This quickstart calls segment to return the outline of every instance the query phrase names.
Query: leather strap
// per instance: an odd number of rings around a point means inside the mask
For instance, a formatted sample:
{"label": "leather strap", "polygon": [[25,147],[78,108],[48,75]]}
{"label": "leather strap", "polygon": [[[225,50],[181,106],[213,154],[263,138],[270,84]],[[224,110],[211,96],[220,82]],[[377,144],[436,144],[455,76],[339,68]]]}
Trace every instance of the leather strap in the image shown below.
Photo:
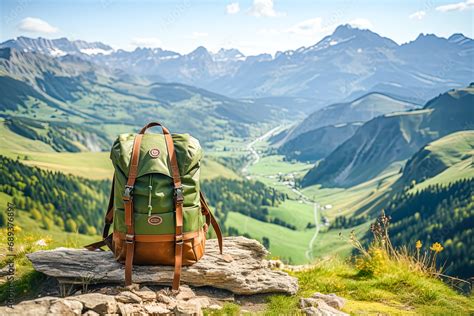
{"label": "leather strap", "polygon": [[104,226],[102,236],[103,240],[84,246],[87,249],[93,251],[98,249],[102,250],[101,247],[108,246],[112,251],[112,238],[109,234],[110,227],[113,222],[113,215],[114,217],[113,211],[114,197],[115,177],[114,173],[112,180],[111,192],[110,192],[108,205],[104,221]]}
{"label": "leather strap", "polygon": [[[124,237],[126,244],[125,273],[125,284],[129,286],[132,282],[132,271],[135,241],[175,241],[175,261],[173,284],[173,290],[178,290],[179,288],[182,264],[183,240],[191,239],[196,237],[197,232],[191,233],[183,234],[183,189],[173,140],[169,130],[157,122],[152,122],[143,127],[135,138],[131,155],[131,159],[128,178],[123,197],[125,212],[125,223],[127,227],[127,232]],[[158,125],[162,128],[167,148],[173,182],[174,192],[175,214],[175,235],[147,236],[148,235],[134,236],[133,210],[133,190],[136,178],[138,174],[138,166],[140,151],[140,147],[143,136],[147,129]],[[105,219],[103,235],[103,240],[86,246],[87,249],[92,250],[99,249],[106,244],[111,250],[112,235],[108,235],[109,230],[113,220],[114,186],[115,174]],[[218,239],[220,251],[222,254],[222,234],[218,224],[211,212],[203,195],[201,195],[201,204],[206,212],[206,221],[207,225],[211,224],[216,232]]]}
{"label": "leather strap", "polygon": [[176,291],[179,290],[180,280],[182,265],[183,239],[183,199],[184,201],[183,190],[175,149],[172,137],[168,129],[159,123],[157,122],[152,122],[143,127],[139,134],[140,135],[145,133],[147,129],[156,126],[160,126],[162,129],[167,148],[174,188],[175,218],[175,260],[173,284],[172,289]]}
{"label": "leather strap", "polygon": [[[174,241],[175,239],[175,234],[164,234],[162,235],[136,235],[135,237],[135,241],[138,242],[167,242]],[[190,240],[199,237],[199,231],[194,231],[192,232],[184,233],[183,236],[183,240]],[[125,240],[126,236],[126,234],[121,232],[115,232],[115,234],[118,234],[119,238],[123,240]]]}
{"label": "leather strap", "polygon": [[131,162],[130,162],[128,178],[123,197],[125,212],[125,224],[127,228],[127,232],[125,238],[126,249],[125,264],[125,285],[132,285],[132,270],[135,245],[135,241],[133,217],[133,190],[137,175],[138,175],[138,165],[140,153],[140,147],[143,136],[141,133],[135,136],[131,157]]}
{"label": "leather strap", "polygon": [[112,249],[112,234],[111,234],[107,236],[107,237],[100,241],[84,246],[87,249],[91,251],[99,250],[103,251],[104,250],[100,247],[107,246],[111,249]]}
{"label": "leather strap", "polygon": [[102,236],[104,240],[109,235],[109,231],[110,227],[113,222],[113,218],[114,214],[113,212],[114,206],[113,208],[114,200],[114,196],[115,178],[115,174],[114,174],[112,179],[112,183],[111,190],[109,197],[109,201],[105,218],[104,223],[104,227]]}
{"label": "leather strap", "polygon": [[219,248],[221,255],[223,252],[223,242],[222,233],[220,228],[214,216],[211,211],[203,192],[201,190],[200,194],[200,198],[202,210],[201,212],[206,218],[206,224],[207,226],[212,225],[213,228],[216,234],[218,241]]}

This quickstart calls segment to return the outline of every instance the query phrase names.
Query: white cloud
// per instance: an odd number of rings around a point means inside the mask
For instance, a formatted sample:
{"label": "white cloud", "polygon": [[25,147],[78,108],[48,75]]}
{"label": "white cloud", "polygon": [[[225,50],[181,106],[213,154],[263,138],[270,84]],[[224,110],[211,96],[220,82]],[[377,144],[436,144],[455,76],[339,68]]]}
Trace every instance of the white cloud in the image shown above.
{"label": "white cloud", "polygon": [[280,35],[281,33],[282,32],[276,29],[268,28],[262,28],[257,31],[257,34],[261,35],[266,36]]}
{"label": "white cloud", "polygon": [[58,31],[58,28],[52,26],[47,22],[38,18],[28,17],[20,21],[18,25],[18,29],[21,31],[35,33],[54,33]]}
{"label": "white cloud", "polygon": [[363,18],[358,18],[348,22],[348,24],[354,27],[361,29],[371,29],[373,26],[371,22],[367,19]]}
{"label": "white cloud", "polygon": [[236,3],[232,3],[226,6],[226,10],[227,14],[238,14],[236,13],[240,12],[240,6],[238,2],[234,2]]}
{"label": "white cloud", "polygon": [[273,0],[253,0],[253,4],[249,12],[252,15],[258,17],[274,17],[286,15],[282,12],[276,12],[274,8],[274,4]]}
{"label": "white cloud", "polygon": [[209,34],[205,32],[193,32],[192,34],[192,38],[194,39],[198,39],[208,37]]}
{"label": "white cloud", "polygon": [[450,4],[440,6],[436,7],[436,10],[442,12],[459,11],[463,11],[474,7],[474,0],[466,0],[466,1]]}
{"label": "white cloud", "polygon": [[414,19],[421,20],[425,17],[426,13],[425,11],[417,11],[410,15],[409,16],[410,19]]}
{"label": "white cloud", "polygon": [[133,46],[138,47],[142,47],[155,48],[159,47],[162,43],[161,42],[158,38],[150,37],[146,37],[148,38],[134,38],[131,43]]}
{"label": "white cloud", "polygon": [[[325,23],[321,17],[314,18],[302,21],[287,29],[285,32],[314,38],[318,36],[327,35],[334,31],[337,26],[338,25]],[[362,18],[357,18],[346,23],[354,27],[364,29],[369,29],[374,28],[372,24],[368,19]]]}
{"label": "white cloud", "polygon": [[311,19],[310,19],[300,22],[293,26],[288,29],[287,32],[299,35],[306,35],[311,36],[318,33],[322,32],[326,29],[322,26],[322,18],[318,17],[315,18]]}

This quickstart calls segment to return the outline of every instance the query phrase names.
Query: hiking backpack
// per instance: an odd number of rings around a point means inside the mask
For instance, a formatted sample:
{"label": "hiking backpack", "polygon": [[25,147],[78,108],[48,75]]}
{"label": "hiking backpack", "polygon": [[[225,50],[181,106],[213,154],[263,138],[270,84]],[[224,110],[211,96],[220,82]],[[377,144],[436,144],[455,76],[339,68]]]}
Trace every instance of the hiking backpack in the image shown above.
{"label": "hiking backpack", "polygon": [[[170,134],[167,128],[156,122],[147,124],[138,134],[120,134],[113,145],[110,156],[115,170],[108,208],[106,213],[103,234],[103,240],[86,246],[88,250],[96,250],[106,245],[111,249],[117,261],[125,262],[125,285],[132,284],[132,265],[174,265],[173,290],[179,290],[181,270],[182,265],[193,265],[204,255],[207,229],[212,225],[217,236],[220,251],[222,254],[222,233],[200,189],[200,162],[203,153],[198,140],[187,134]],[[146,129],[155,126],[160,126],[164,134],[145,134]],[[113,233],[109,235],[109,229],[113,223]]]}

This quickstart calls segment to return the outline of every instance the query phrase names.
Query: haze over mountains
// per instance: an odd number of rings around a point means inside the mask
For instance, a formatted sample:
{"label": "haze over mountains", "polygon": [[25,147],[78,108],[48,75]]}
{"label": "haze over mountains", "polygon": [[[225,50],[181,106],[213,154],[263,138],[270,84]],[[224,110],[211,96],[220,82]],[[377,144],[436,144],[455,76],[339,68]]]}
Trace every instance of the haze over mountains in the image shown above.
{"label": "haze over mountains", "polygon": [[37,52],[54,57],[60,57],[69,54],[82,54],[86,55],[105,54],[109,54],[113,52],[113,48],[100,42],[88,42],[79,40],[71,41],[66,38],[53,39],[39,38],[35,39],[22,36],[15,39],[11,39],[0,44],[0,47],[5,48],[5,47],[14,48],[23,52]]}
{"label": "haze over mountains", "polygon": [[361,122],[352,122],[333,125],[327,125],[322,127],[318,127],[309,131],[300,134],[289,140],[284,142],[279,148],[279,153],[284,154],[287,158],[302,161],[315,161],[324,158],[328,155],[341,144],[351,137],[363,123]]}
{"label": "haze over mountains", "polygon": [[[170,127],[177,131],[190,132],[204,141],[219,139],[226,136],[245,136],[248,132],[249,124],[265,121],[282,114],[270,105],[237,100],[199,88],[177,83],[154,83],[131,76],[121,71],[113,71],[76,55],[67,55],[55,58],[36,52],[23,52],[13,48],[1,48],[0,53],[0,116],[18,116],[47,121],[64,121],[72,123],[88,124],[92,127],[98,124],[111,124],[140,125],[149,119],[150,115],[163,118]],[[183,117],[187,117],[186,124],[182,124]],[[207,126],[204,130],[203,123]]]}
{"label": "haze over mountains", "polygon": [[418,183],[435,176],[443,172],[448,168],[459,164],[462,169],[462,164],[466,165],[467,169],[472,162],[472,158],[474,154],[474,130],[466,130],[449,134],[424,146],[409,159],[404,167],[402,176],[400,179],[401,182],[407,183],[414,180]]}
{"label": "haze over mountains", "polygon": [[327,186],[346,187],[357,185],[375,177],[388,167],[391,163],[408,159],[422,147],[429,142],[454,132],[474,129],[474,83],[463,89],[451,90],[427,102],[423,109],[382,115],[370,120],[359,128],[352,137],[348,139],[305,175],[302,184],[307,185],[319,183]]}
{"label": "haze over mountains", "polygon": [[[470,276],[472,263],[464,260],[472,247],[472,201],[469,196],[474,175],[472,161],[474,138],[474,46],[473,40],[458,33],[444,39],[433,35],[421,35],[411,42],[400,45],[373,32],[343,25],[314,45],[271,55],[245,56],[237,49],[222,49],[214,53],[201,46],[186,55],[160,48],[138,48],[133,51],[118,50],[99,42],[20,37],[0,44],[0,154],[33,166],[98,179],[110,178],[111,171],[106,151],[117,134],[134,132],[149,121],[158,120],[176,133],[187,132],[199,139],[206,152],[202,174],[222,225],[228,234],[248,234],[253,238],[269,241],[272,253],[299,264],[314,254],[329,255],[350,245],[338,246],[334,229],[367,231],[367,219],[373,219],[382,208],[390,212],[400,230],[397,234],[398,246],[411,245],[419,238],[425,244],[450,240],[456,247],[445,245],[458,270]],[[89,225],[98,228],[97,218],[90,217],[77,222],[85,234]],[[56,214],[66,220],[72,213],[68,205],[57,205]],[[15,190],[3,187],[5,193],[19,193],[29,181],[18,179]],[[426,200],[411,194],[429,187]],[[4,168],[3,175],[18,174]],[[450,214],[453,209],[461,209],[455,217]],[[442,233],[444,240],[435,236],[436,230]],[[281,130],[278,134],[267,140],[268,135]],[[49,218],[45,207],[44,218]]]}
{"label": "haze over mountains", "polygon": [[258,98],[272,96],[315,98],[313,110],[319,105],[353,99],[373,91],[402,96],[417,103],[421,103],[448,89],[467,85],[473,76],[474,41],[461,34],[454,34],[446,39],[431,34],[427,35],[420,34],[414,41],[400,45],[369,30],[363,30],[346,25],[340,25],[333,33],[312,46],[277,53],[274,57],[267,54],[246,57],[236,49],[221,50],[215,54],[210,52],[204,47],[200,47],[188,54],[182,54],[157,48],[138,48],[131,52],[120,50],[112,51],[109,46],[99,43],[71,42],[66,39],[53,40],[20,38],[2,43],[0,47],[12,47],[24,51],[35,51],[54,56],[73,54],[110,68],[126,70],[129,74],[147,77],[150,81],[177,82],[196,86],[232,97]]}
{"label": "haze over mountains", "polygon": [[377,116],[391,112],[411,110],[419,106],[411,102],[402,100],[380,93],[375,92],[367,94],[349,102],[338,103],[327,106],[310,114],[299,124],[290,130],[285,140],[288,141],[304,133],[324,126],[355,122],[365,122]]}
{"label": "haze over mountains", "polygon": [[[75,124],[87,124],[90,129],[97,123],[110,125],[135,124],[147,120],[151,113],[164,119],[173,130],[182,128],[207,142],[231,136],[246,137],[252,124],[269,122],[283,118],[295,121],[302,112],[312,113],[304,120],[278,137],[279,152],[290,158],[305,161],[323,160],[302,181],[306,184],[323,183],[327,185],[350,186],[363,182],[378,174],[392,162],[407,159],[426,143],[454,131],[472,128],[471,108],[465,104],[470,101],[472,87],[435,98],[422,109],[417,110],[429,97],[452,88],[463,88],[473,80],[474,41],[460,34],[454,34],[448,38],[420,34],[414,41],[400,45],[371,31],[340,25],[334,32],[314,45],[271,55],[245,56],[236,49],[222,49],[213,54],[201,46],[186,55],[157,48],[138,48],[133,51],[115,50],[101,42],[70,41],[64,38],[54,40],[20,37],[0,44],[0,91],[2,95],[1,114],[51,121],[68,121],[75,139],[90,139],[89,134],[83,136]],[[106,141],[100,139],[94,144],[88,144],[88,149],[101,148]],[[456,113],[448,104],[463,104]],[[188,118],[185,125],[181,124],[183,116]]]}

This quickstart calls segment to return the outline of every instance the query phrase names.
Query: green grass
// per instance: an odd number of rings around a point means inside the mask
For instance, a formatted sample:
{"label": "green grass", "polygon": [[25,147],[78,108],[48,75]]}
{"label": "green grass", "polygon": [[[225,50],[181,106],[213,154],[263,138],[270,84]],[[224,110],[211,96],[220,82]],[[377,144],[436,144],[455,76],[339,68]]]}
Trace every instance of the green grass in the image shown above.
{"label": "green grass", "polygon": [[221,316],[241,315],[240,314],[240,306],[234,303],[225,303],[220,310],[216,310],[204,309],[203,312],[204,315]]}
{"label": "green grass", "polygon": [[[298,177],[308,170],[311,166],[307,164],[283,161],[282,156],[273,155],[264,157],[257,163],[249,168],[251,177],[289,196],[287,200],[275,207],[269,207],[269,216],[277,217],[297,227],[297,231],[293,231],[286,228],[258,221],[236,213],[230,213],[225,225],[237,228],[241,234],[246,233],[261,241],[263,236],[269,238],[271,255],[287,259],[291,257],[292,262],[296,264],[308,263],[308,259],[305,254],[308,249],[309,243],[315,232],[315,228],[305,229],[308,223],[314,224],[313,205],[300,202],[301,197],[287,184],[282,181],[292,179],[287,175],[291,173]],[[377,178],[355,187],[347,189],[337,188],[322,188],[318,185],[302,189],[303,193],[310,199],[314,200],[322,206],[331,205],[330,209],[320,208],[320,215],[327,217],[330,221],[341,215],[351,215],[362,206],[372,201],[376,201],[384,194],[390,186],[399,176],[398,172],[400,165],[393,165]],[[351,246],[339,237],[340,232],[347,236],[352,229],[327,231],[327,227],[322,226],[313,246],[313,254],[315,258],[322,257],[337,253],[347,257],[351,252]],[[356,235],[360,237],[367,231],[369,223],[353,228]],[[281,181],[279,176],[275,176],[280,172],[285,180]]]}
{"label": "green grass", "polygon": [[347,237],[353,232],[357,238],[361,238],[369,229],[371,222],[368,222],[361,225],[347,229],[336,229],[326,230],[325,228],[319,233],[318,237],[315,242],[313,248],[313,256],[316,258],[322,258],[330,256],[335,255],[345,258],[350,256],[354,248],[347,242]]}
{"label": "green grass", "polygon": [[223,177],[229,179],[238,179],[241,177],[230,169],[219,163],[211,159],[203,159],[201,166],[201,180],[208,180],[213,179],[219,177]]}
{"label": "green grass", "polygon": [[0,154],[9,157],[14,158],[19,157],[22,162],[28,165],[75,175],[93,179],[106,179],[111,178],[113,171],[108,152],[81,152],[77,153],[59,152],[54,151],[52,147],[40,141],[29,139],[14,133],[4,126],[4,122],[0,122]]}
{"label": "green grass", "polygon": [[5,209],[0,209],[0,211],[5,211],[6,208],[7,207],[7,203],[12,201],[12,197],[3,192],[0,192],[0,208],[5,208]]}
{"label": "green grass", "polygon": [[[70,233],[62,231],[56,227],[50,230],[43,229],[35,220],[30,217],[28,212],[16,210],[14,219],[15,233],[14,249],[15,253],[14,259],[15,267],[15,273],[13,285],[15,293],[15,302],[25,299],[34,298],[36,293],[39,291],[46,279],[45,275],[34,271],[31,262],[27,259],[26,254],[41,250],[53,249],[59,247],[64,247],[81,248],[86,245],[101,239],[101,236],[90,236],[77,233]],[[4,228],[0,230],[0,268],[6,267],[7,262],[7,230]],[[0,303],[5,302],[7,297],[9,284],[0,279]],[[6,209],[6,203],[12,199],[4,193],[0,193],[0,199],[1,207]]]}
{"label": "green grass", "polygon": [[313,205],[294,200],[287,199],[282,203],[275,207],[269,207],[269,213],[270,217],[275,218],[279,218],[286,222],[296,226],[298,230],[304,230],[307,226],[308,222],[314,225]]}
{"label": "green grass", "polygon": [[284,174],[293,173],[298,173],[296,174],[304,173],[309,170],[313,165],[309,164],[298,162],[291,163],[283,160],[284,156],[278,155],[273,155],[271,156],[266,156],[261,158],[258,163],[254,164],[249,167],[249,171],[252,175],[267,176],[272,175],[276,175],[280,173]]}
{"label": "green grass", "polygon": [[37,298],[37,296],[46,285],[45,282],[47,280],[47,276],[41,273],[34,271],[31,266],[29,270],[14,278],[13,282],[9,283],[0,283],[0,304],[3,304],[7,302],[10,290],[10,288],[13,288],[13,299],[15,304],[23,300],[33,299]]}
{"label": "green grass", "polygon": [[348,188],[325,188],[320,185],[315,185],[308,187],[302,189],[302,192],[307,196],[318,202],[321,206],[331,205],[332,209],[323,210],[322,214],[331,220],[338,216],[349,216],[360,210],[369,211],[371,203],[375,203],[385,196],[391,190],[391,186],[400,176],[399,171],[399,164],[394,164],[387,169],[384,173],[377,177],[364,183]]}
{"label": "green grass", "polygon": [[20,240],[25,236],[29,236],[29,234],[33,234],[33,238],[37,237],[51,239],[50,245],[54,248],[57,247],[65,247],[80,248],[85,245],[101,239],[100,235],[93,236],[85,235],[77,233],[65,232],[54,226],[51,230],[46,230],[41,227],[36,220],[30,217],[29,212],[23,211],[17,211],[15,219],[15,224],[21,228],[21,232],[16,236],[19,236]]}
{"label": "green grass", "polygon": [[333,293],[347,299],[343,311],[352,315],[434,315],[471,315],[474,311],[474,301],[472,296],[468,297],[456,292],[438,279],[411,270],[408,266],[389,261],[384,272],[375,276],[361,276],[358,269],[350,262],[333,257],[318,262],[309,270],[292,274],[298,278],[300,288],[297,296],[284,296],[280,295],[274,296],[270,299],[267,312],[271,314],[292,314],[298,312],[297,304],[300,297],[309,297],[316,292],[328,294]]}
{"label": "green grass", "polygon": [[[21,161],[27,165],[36,166],[46,169],[84,177],[92,179],[111,179],[113,174],[113,166],[109,158],[110,153],[106,152],[91,152],[69,153],[62,152],[44,153],[32,152],[28,154],[28,160]],[[201,174],[203,179],[211,179],[219,176],[232,179],[240,178],[236,173],[217,162],[208,159],[203,161]]]}
{"label": "green grass", "polygon": [[294,296],[273,295],[268,298],[268,302],[267,307],[265,311],[265,315],[305,315],[299,310],[298,303],[298,297]]}
{"label": "green grass", "polygon": [[448,135],[432,142],[422,148],[409,160],[404,169],[402,179],[404,186],[411,185],[414,180],[422,185],[416,188],[421,189],[429,185],[436,184],[447,184],[463,178],[469,178],[474,176],[473,158],[474,156],[474,131],[463,131],[454,133]]}
{"label": "green grass", "polygon": [[300,199],[300,195],[294,192],[292,187],[289,186],[289,185],[282,182],[278,181],[278,178],[273,176],[256,176],[252,175],[251,177],[254,181],[255,180],[259,181],[270,187],[274,188],[280,192],[284,193],[285,194],[291,199],[295,200],[299,200]]}
{"label": "green grass", "polygon": [[[109,157],[111,153],[105,152],[80,152],[76,153],[60,152],[48,153],[34,152],[23,153],[28,156],[28,160],[22,160],[22,163],[32,166],[36,166],[45,169],[83,177],[91,179],[111,179],[113,174],[113,167]],[[23,158],[21,154],[19,158]]]}
{"label": "green grass", "polygon": [[308,262],[305,255],[310,240],[314,232],[314,229],[303,231],[294,231],[278,225],[262,222],[236,212],[229,212],[225,225],[228,227],[230,226],[238,229],[240,234],[248,233],[251,237],[261,241],[264,236],[270,239],[270,248],[271,256],[280,258],[283,260],[287,260],[291,257],[292,263],[299,264]]}
{"label": "green grass", "polygon": [[448,166],[450,166],[462,160],[473,156],[474,152],[474,131],[463,131],[450,134],[429,144],[429,145],[425,147],[435,155]]}
{"label": "green grass", "polygon": [[416,185],[411,191],[421,190],[431,185],[441,184],[442,185],[446,185],[461,179],[466,179],[474,177],[474,168],[472,158],[470,159],[466,159],[457,163],[440,173],[435,176]]}
{"label": "green grass", "polygon": [[38,140],[32,140],[12,132],[5,125],[5,120],[0,118],[0,153],[4,155],[15,156],[19,153],[28,152],[54,152],[52,147]]}
{"label": "green grass", "polygon": [[[52,147],[40,141],[32,140],[12,132],[4,125],[4,121],[0,119],[0,154],[11,158],[15,158],[19,157],[23,163],[32,166],[36,166],[45,169],[83,177],[91,179],[111,179],[113,172],[113,166],[109,158],[110,152],[79,152],[75,153],[54,151]],[[214,160],[205,158],[202,163],[202,179],[211,179],[217,177],[223,177],[233,179],[240,178],[237,174]],[[122,132],[127,126],[105,125],[106,132],[111,133],[116,127]]]}

